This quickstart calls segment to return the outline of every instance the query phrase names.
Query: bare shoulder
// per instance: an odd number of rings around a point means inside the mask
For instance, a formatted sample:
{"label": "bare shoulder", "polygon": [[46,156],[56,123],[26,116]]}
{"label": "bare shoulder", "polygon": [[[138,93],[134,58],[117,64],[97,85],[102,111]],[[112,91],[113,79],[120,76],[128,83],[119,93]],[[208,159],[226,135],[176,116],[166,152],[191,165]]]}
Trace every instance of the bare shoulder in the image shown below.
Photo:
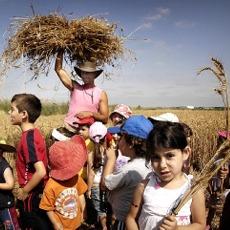
{"label": "bare shoulder", "polygon": [[102,90],[101,95],[101,99],[107,99],[107,95],[106,91]]}

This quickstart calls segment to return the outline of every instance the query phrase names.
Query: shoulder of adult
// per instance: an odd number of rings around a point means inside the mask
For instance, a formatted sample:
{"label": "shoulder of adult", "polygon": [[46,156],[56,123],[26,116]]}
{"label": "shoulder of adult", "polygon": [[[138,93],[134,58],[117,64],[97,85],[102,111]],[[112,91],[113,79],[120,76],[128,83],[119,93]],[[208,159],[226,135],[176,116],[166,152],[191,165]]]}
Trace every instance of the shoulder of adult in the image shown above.
{"label": "shoulder of adult", "polygon": [[74,87],[81,88],[83,88],[83,85],[80,84],[75,80],[71,78],[71,79],[73,86],[73,90],[74,88]]}
{"label": "shoulder of adult", "polygon": [[108,97],[106,91],[102,90],[101,93],[101,98],[107,98]]}

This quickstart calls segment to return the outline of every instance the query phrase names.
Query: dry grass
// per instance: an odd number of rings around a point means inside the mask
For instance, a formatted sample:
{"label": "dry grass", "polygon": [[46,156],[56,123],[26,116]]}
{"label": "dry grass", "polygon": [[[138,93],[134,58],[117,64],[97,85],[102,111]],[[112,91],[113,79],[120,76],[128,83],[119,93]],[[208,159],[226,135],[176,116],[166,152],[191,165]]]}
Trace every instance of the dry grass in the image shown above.
{"label": "dry grass", "polygon": [[[63,16],[55,14],[51,14],[47,16],[35,16],[31,18],[14,18],[11,23],[9,29],[9,34],[8,43],[2,55],[3,70],[1,74],[4,75],[11,67],[15,66],[19,67],[19,64],[24,64],[28,65],[36,77],[42,72],[48,74],[54,57],[59,50],[64,50],[66,55],[66,60],[71,62],[76,62],[91,61],[96,62],[98,66],[102,66],[105,64],[113,64],[117,58],[121,57],[123,53],[123,40],[115,34],[116,24],[110,23],[104,19],[98,19],[90,16],[77,19],[69,20]],[[21,59],[22,63],[17,62]]]}
{"label": "dry grass", "polygon": [[[201,169],[208,161],[217,149],[216,150],[217,135],[217,131],[224,129],[225,125],[224,118],[224,111],[204,110],[203,111],[197,110],[138,110],[134,110],[134,114],[144,114],[145,116],[158,115],[165,112],[171,112],[175,113],[179,117],[180,121],[184,122],[192,128],[193,132],[193,136],[191,140],[191,144],[193,153],[192,161]],[[20,131],[17,127],[10,125],[8,115],[2,112],[0,114],[1,118],[0,131],[0,137],[7,140],[11,144],[15,145],[17,142],[20,135]],[[61,126],[63,123],[64,115],[54,115],[50,116],[41,116],[38,120],[36,124],[41,130],[46,137],[47,141],[50,132],[52,128]]]}
{"label": "dry grass", "polygon": [[[165,110],[133,110],[134,114],[142,114],[146,116],[157,115],[162,113],[169,112],[175,113],[179,117],[180,121],[184,122],[192,128],[193,132],[193,136],[191,140],[191,145],[193,152],[192,163],[196,164],[197,168],[202,169],[211,158],[217,149],[216,145],[217,139],[217,131],[225,129],[224,111],[205,110]],[[0,139],[6,139],[9,144],[16,145],[21,133],[18,127],[13,126],[10,124],[8,115],[5,113],[0,111],[1,122],[0,125]],[[53,115],[51,116],[42,116],[37,120],[36,126],[40,128],[42,132],[45,135],[48,145],[50,132],[52,128],[61,126],[63,123],[64,115]],[[15,155],[10,153],[5,153],[6,158],[10,163],[14,170],[14,174],[16,174],[15,169]],[[17,183],[14,187],[17,188]]]}

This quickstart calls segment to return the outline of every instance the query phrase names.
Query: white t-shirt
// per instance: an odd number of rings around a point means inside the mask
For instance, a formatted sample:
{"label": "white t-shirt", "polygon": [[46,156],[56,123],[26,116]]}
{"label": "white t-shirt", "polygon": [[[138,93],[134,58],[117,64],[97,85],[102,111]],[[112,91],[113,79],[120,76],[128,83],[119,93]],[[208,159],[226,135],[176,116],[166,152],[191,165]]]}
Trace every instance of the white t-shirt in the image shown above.
{"label": "white t-shirt", "polygon": [[[150,179],[148,183],[145,188],[143,195],[143,203],[141,213],[138,221],[140,230],[154,230],[158,229],[161,222],[166,215],[169,214],[173,206],[178,200],[178,198],[182,196],[187,189],[190,188],[191,184],[192,175],[186,176],[188,175],[184,174],[187,180],[180,188],[174,189],[168,189],[160,187],[158,177],[153,173],[150,174]],[[190,208],[192,200],[191,198],[181,209],[176,217],[178,225],[186,225],[190,224],[190,217],[191,213]]]}
{"label": "white t-shirt", "polygon": [[133,193],[138,183],[142,181],[151,171],[151,168],[146,166],[146,162],[144,158],[135,158],[120,168],[120,170],[115,173],[109,175],[105,177],[105,183],[106,187],[110,190],[108,194],[108,199],[112,207],[114,213],[117,219],[117,220],[124,221],[128,213],[133,197]]}
{"label": "white t-shirt", "polygon": [[127,164],[130,159],[129,157],[123,156],[120,150],[118,148],[118,156],[115,163],[114,172],[116,172],[120,170],[122,166],[123,167],[126,163]]}

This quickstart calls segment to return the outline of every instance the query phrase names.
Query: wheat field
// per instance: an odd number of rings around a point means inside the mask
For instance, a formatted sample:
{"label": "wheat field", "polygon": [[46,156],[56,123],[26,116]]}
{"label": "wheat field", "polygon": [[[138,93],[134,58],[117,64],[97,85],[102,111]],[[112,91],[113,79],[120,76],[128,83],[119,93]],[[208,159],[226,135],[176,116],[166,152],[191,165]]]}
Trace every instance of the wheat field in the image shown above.
{"label": "wheat field", "polygon": [[[175,113],[179,117],[180,121],[184,122],[192,128],[193,134],[191,141],[191,145],[193,153],[193,161],[199,163],[200,169],[208,161],[216,149],[217,131],[224,129],[225,125],[224,111],[210,110],[171,110],[167,109],[153,110],[143,110],[134,110],[133,113],[136,114],[142,114],[146,116],[158,115],[162,113],[169,112]],[[8,143],[16,146],[21,132],[19,127],[13,126],[10,123],[8,114],[0,110],[1,123],[0,124],[0,139],[5,139]],[[36,125],[42,132],[46,138],[47,141],[47,145],[49,145],[49,138],[50,132],[53,128],[62,126],[63,124],[64,115],[51,115],[49,116],[40,116],[36,123]],[[12,154],[6,153],[6,157],[13,165],[14,158],[15,158]]]}
{"label": "wheat field", "polygon": [[[217,148],[216,146],[217,142],[217,130],[223,130],[225,126],[225,122],[224,111],[210,110],[172,110],[166,109],[162,110],[143,110],[133,110],[133,114],[141,114],[147,116],[155,116],[166,112],[170,112],[174,113],[179,117],[180,121],[185,123],[192,128],[193,134],[190,145],[192,149],[192,160],[191,164],[196,164],[197,169],[201,170],[215,152]],[[6,143],[16,146],[21,134],[20,128],[10,124],[9,115],[6,113],[0,110],[1,123],[0,124],[0,139],[4,139],[8,142]],[[40,128],[46,139],[47,147],[49,147],[49,141],[50,133],[53,128],[62,126],[63,124],[64,115],[52,115],[48,116],[40,116],[36,123],[36,127]],[[7,159],[13,169],[14,174],[16,179],[15,160],[17,155],[10,153],[4,153],[5,158]],[[15,192],[18,187],[18,184],[16,180],[15,186],[13,192]],[[216,222],[218,226],[219,220],[218,217]]]}

